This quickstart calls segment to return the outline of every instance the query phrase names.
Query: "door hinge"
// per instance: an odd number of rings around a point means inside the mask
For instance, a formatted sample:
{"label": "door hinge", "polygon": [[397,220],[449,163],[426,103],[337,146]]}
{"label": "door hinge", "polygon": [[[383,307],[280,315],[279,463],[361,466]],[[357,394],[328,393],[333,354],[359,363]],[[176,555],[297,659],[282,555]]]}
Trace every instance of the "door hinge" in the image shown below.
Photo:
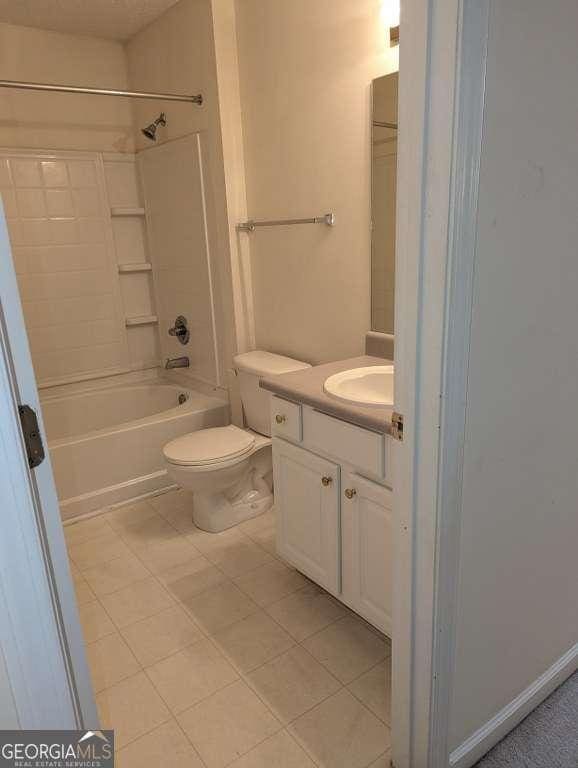
{"label": "door hinge", "polygon": [[29,467],[32,469],[40,465],[45,457],[45,452],[36,414],[34,410],[28,405],[19,405],[18,408],[21,424],[27,455]]}
{"label": "door hinge", "polygon": [[404,415],[394,411],[391,418],[391,434],[392,438],[398,441],[403,442],[404,432]]}

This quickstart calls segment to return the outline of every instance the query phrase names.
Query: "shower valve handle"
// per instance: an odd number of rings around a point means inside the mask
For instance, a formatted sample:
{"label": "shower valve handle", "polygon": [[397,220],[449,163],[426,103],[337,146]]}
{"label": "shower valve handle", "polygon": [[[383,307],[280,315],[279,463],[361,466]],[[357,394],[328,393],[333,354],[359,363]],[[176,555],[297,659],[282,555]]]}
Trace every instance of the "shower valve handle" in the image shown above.
{"label": "shower valve handle", "polygon": [[183,345],[187,344],[190,338],[190,334],[189,330],[187,326],[187,319],[183,316],[178,316],[176,319],[173,327],[169,328],[168,332],[170,336],[176,337]]}

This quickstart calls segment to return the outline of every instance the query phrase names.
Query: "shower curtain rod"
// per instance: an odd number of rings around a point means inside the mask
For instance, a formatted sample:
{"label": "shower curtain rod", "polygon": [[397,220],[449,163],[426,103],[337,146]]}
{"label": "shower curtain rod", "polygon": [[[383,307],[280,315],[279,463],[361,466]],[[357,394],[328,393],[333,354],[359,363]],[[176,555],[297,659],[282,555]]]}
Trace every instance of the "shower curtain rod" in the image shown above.
{"label": "shower curtain rod", "polygon": [[132,98],[139,98],[152,100],[175,101],[192,103],[202,105],[204,97],[200,94],[194,95],[185,95],[166,93],[161,93],[92,88],[54,84],[49,84],[25,82],[8,80],[0,80],[0,87],[5,88],[40,91],[98,95],[103,96],[114,96]]}

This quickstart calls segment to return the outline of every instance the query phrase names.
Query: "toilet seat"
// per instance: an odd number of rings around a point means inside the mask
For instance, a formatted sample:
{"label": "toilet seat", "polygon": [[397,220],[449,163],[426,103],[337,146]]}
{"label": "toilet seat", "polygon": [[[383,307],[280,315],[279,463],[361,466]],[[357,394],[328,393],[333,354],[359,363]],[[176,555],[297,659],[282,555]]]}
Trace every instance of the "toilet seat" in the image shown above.
{"label": "toilet seat", "polygon": [[251,453],[254,447],[256,440],[254,435],[233,425],[218,427],[199,430],[177,438],[166,444],[163,450],[166,461],[175,465],[187,467],[208,467],[229,462],[242,458]]}

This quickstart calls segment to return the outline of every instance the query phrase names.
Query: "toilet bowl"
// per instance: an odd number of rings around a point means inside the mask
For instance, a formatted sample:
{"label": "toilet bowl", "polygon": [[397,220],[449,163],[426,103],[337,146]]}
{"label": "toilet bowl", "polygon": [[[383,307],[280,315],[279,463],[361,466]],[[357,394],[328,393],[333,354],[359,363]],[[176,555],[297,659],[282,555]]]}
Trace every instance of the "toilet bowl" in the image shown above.
{"label": "toilet bowl", "polygon": [[311,367],[306,363],[265,351],[257,350],[237,355],[234,359],[246,428],[233,425],[204,429],[177,438],[166,445],[163,450],[166,469],[169,475],[180,487],[193,492],[192,518],[196,526],[208,532],[219,532],[265,512],[273,505],[272,457],[270,422],[270,394],[259,387],[261,377],[295,371]]}
{"label": "toilet bowl", "polygon": [[265,512],[273,505],[271,439],[253,432],[231,425],[224,427],[206,429],[185,435],[170,442],[162,449],[168,474],[180,487],[193,492],[193,520],[196,526],[208,532],[219,532]]}

